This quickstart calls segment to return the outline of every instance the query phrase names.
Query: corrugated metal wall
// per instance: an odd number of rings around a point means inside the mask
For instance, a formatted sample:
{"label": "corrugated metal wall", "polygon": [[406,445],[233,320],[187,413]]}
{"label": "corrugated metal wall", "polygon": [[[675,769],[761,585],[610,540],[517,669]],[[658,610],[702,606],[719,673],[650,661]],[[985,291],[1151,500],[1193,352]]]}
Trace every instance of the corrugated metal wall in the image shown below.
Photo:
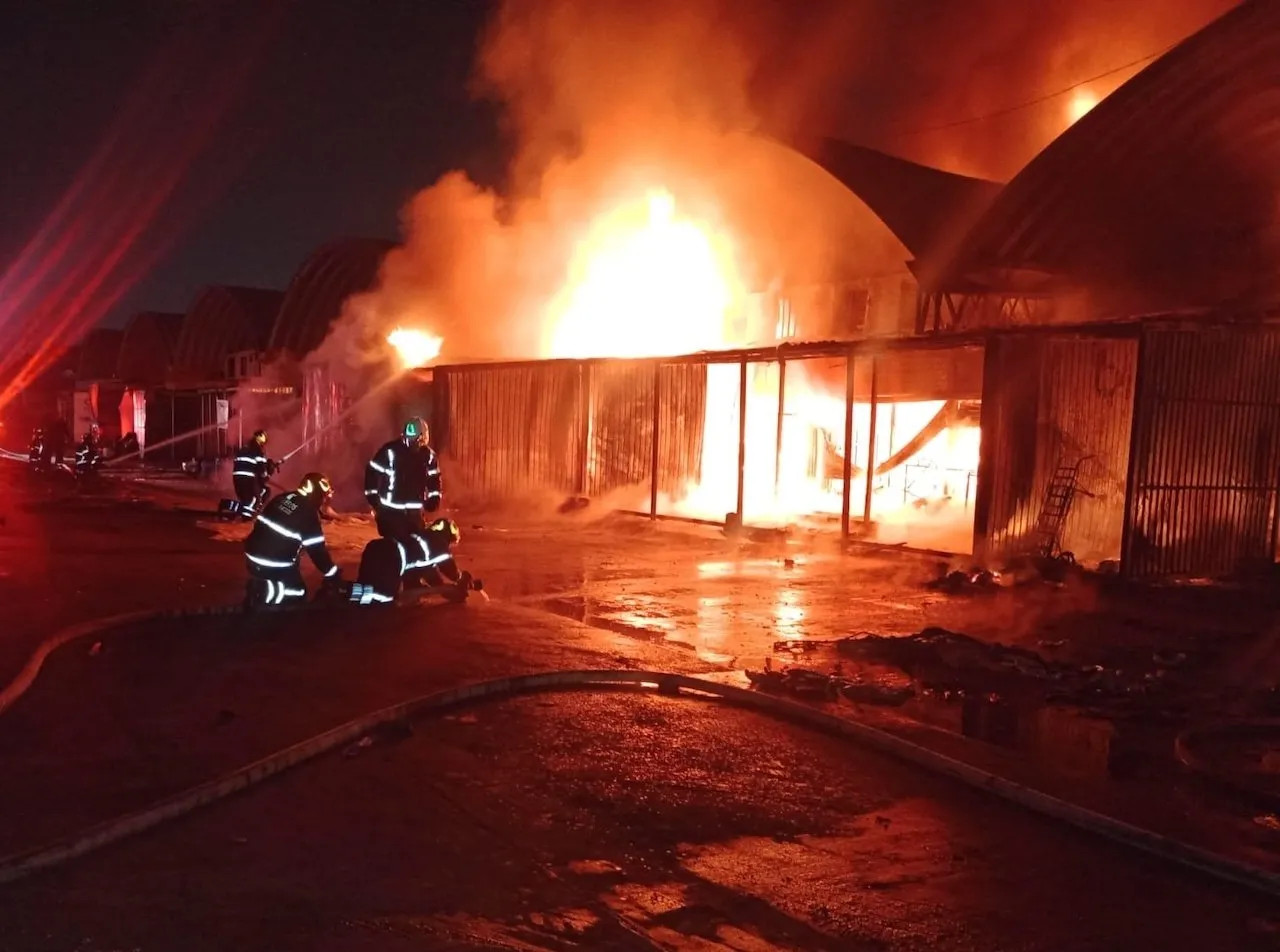
{"label": "corrugated metal wall", "polygon": [[655,363],[647,361],[595,363],[590,370],[592,400],[590,421],[591,449],[588,466],[587,495],[597,497],[622,487],[647,486],[651,480],[654,417]]}
{"label": "corrugated metal wall", "polygon": [[1280,329],[1273,327],[1198,327],[1154,327],[1144,331],[1135,424],[1133,490],[1126,535],[1125,573],[1132,577],[1224,577],[1255,563],[1272,561],[1275,551],[1274,524],[1280,462]]}
{"label": "corrugated metal wall", "polygon": [[1028,514],[1036,485],[1038,411],[1045,340],[1037,337],[999,336],[988,342],[985,356],[981,416],[981,443],[975,518],[975,553],[996,561],[1016,551],[1035,517]]}
{"label": "corrugated metal wall", "polygon": [[659,492],[677,497],[690,481],[696,481],[701,472],[707,391],[707,368],[705,364],[684,363],[663,365],[660,369],[659,468]]}
{"label": "corrugated metal wall", "polygon": [[568,362],[491,368],[479,367],[442,371],[447,402],[447,444],[444,451],[452,471],[458,475],[449,479],[466,493],[475,492],[496,498],[533,491],[576,492],[583,467],[582,455],[583,399],[580,366]]}
{"label": "corrugated metal wall", "polygon": [[1080,462],[1078,489],[1059,539],[1060,547],[1086,563],[1120,558],[1124,519],[1124,502],[1138,347],[1135,339],[1071,337],[1010,336],[997,337],[990,346],[983,409],[982,456],[977,527],[985,536],[983,550],[989,559],[1001,560],[1026,549],[1056,467]]}

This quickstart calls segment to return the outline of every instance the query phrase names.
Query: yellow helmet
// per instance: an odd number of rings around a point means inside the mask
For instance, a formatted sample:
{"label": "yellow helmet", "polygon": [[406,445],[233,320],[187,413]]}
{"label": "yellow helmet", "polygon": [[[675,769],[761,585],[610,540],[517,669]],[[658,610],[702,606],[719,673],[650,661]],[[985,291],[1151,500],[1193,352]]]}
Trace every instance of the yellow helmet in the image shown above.
{"label": "yellow helmet", "polygon": [[313,472],[305,475],[299,483],[297,491],[300,495],[308,497],[314,496],[321,502],[329,498],[333,492],[331,484],[327,477],[321,473]]}
{"label": "yellow helmet", "polygon": [[461,532],[460,528],[455,521],[446,518],[442,518],[433,522],[429,527],[430,531],[437,533],[448,534],[451,546],[459,543],[461,539]]}

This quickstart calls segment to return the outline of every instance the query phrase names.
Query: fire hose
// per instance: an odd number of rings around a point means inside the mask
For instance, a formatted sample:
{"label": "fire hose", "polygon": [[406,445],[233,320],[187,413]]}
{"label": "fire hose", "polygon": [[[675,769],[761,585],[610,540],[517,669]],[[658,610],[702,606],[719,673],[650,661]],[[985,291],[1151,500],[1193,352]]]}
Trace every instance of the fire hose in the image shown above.
{"label": "fire hose", "polygon": [[[105,822],[41,847],[0,858],[0,884],[8,883],[87,854],[244,791],[286,771],[357,740],[380,727],[446,711],[464,705],[505,699],[524,694],[570,689],[600,690],[630,687],[679,698],[720,701],[862,743],[869,748],[932,773],[943,775],[1065,824],[1191,870],[1268,895],[1280,896],[1280,874],[1245,864],[1084,808],[999,776],[892,734],[791,700],[697,677],[667,672],[607,669],[603,670],[564,670],[489,680],[434,692],[368,713],[144,809]],[[48,654],[75,639],[137,621],[236,613],[240,607],[221,606],[204,609],[131,613],[67,628],[40,646],[14,682],[0,692],[0,713],[28,691]]]}

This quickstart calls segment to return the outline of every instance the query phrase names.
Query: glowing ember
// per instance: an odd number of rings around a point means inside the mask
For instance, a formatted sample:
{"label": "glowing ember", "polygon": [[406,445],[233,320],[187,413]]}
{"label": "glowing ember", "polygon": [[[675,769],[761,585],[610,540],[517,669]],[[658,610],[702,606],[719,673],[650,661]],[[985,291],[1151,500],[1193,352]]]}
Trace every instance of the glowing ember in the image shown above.
{"label": "glowing ember", "polygon": [[1067,106],[1069,121],[1073,124],[1083,117],[1095,107],[1099,101],[1098,96],[1083,88],[1075,91]]}
{"label": "glowing ember", "polygon": [[419,329],[397,327],[387,338],[388,343],[395,349],[404,367],[410,369],[424,366],[439,356],[444,341],[441,337]]}
{"label": "glowing ember", "polygon": [[729,239],[677,213],[673,196],[664,190],[651,191],[644,200],[627,203],[596,220],[576,248],[565,287],[550,305],[552,319],[547,351],[552,357],[637,357],[671,355],[735,346],[727,327],[734,306],[741,300],[743,290]]}

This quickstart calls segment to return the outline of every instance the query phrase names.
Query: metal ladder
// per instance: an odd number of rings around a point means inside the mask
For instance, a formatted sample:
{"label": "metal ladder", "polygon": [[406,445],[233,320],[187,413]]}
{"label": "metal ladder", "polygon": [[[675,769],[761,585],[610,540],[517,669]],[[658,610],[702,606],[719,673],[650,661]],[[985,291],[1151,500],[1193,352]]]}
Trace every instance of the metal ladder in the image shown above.
{"label": "metal ladder", "polygon": [[1046,488],[1041,507],[1029,540],[1031,553],[1053,559],[1059,555],[1062,532],[1076,494],[1081,491],[1078,482],[1081,464],[1090,457],[1083,457],[1071,464],[1058,464]]}

